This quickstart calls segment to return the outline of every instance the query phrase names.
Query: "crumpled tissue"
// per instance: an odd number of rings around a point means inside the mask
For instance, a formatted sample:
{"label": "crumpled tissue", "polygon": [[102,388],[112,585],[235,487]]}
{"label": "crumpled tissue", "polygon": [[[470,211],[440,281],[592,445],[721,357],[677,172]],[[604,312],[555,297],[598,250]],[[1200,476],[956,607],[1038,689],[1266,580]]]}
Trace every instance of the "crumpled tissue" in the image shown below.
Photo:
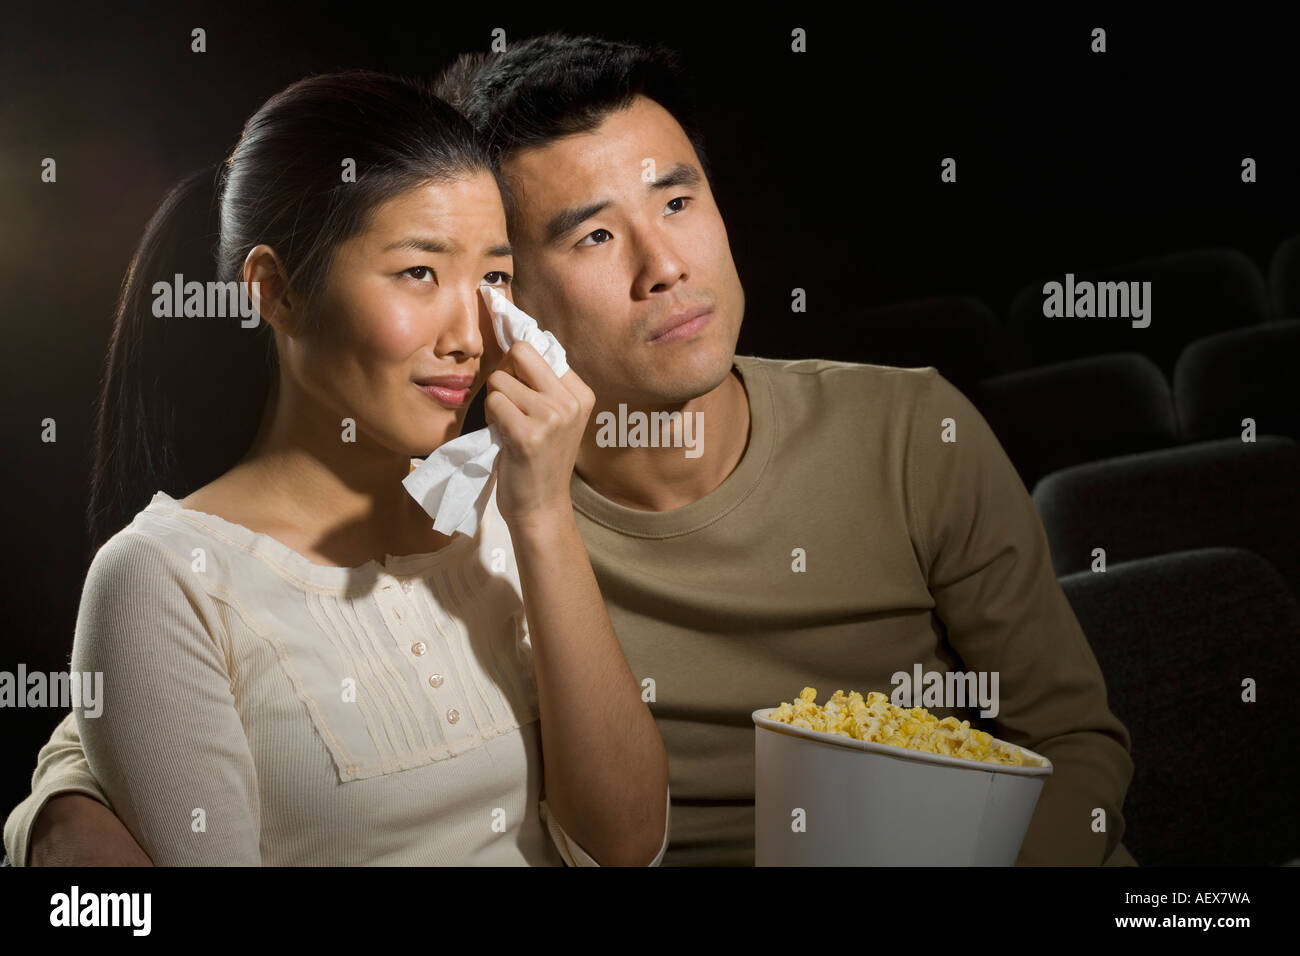
{"label": "crumpled tissue", "polygon": [[[500,438],[497,426],[493,425],[460,436],[436,449],[402,481],[409,493],[434,520],[433,528],[446,536],[458,531],[474,537],[490,496],[493,465],[500,450]],[[541,330],[535,320],[513,304],[495,286],[479,285],[491,313],[494,333],[503,352],[519,341],[525,341],[536,349],[559,378],[569,371],[564,349],[550,332]]]}

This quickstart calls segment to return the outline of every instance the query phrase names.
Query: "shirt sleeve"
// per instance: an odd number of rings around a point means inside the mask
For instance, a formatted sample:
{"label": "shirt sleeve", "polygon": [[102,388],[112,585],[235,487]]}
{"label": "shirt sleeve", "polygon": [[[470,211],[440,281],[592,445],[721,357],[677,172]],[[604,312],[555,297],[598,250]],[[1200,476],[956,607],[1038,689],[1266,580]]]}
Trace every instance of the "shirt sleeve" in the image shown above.
{"label": "shirt sleeve", "polygon": [[[539,814],[543,824],[566,865],[593,867],[600,866],[579,844],[568,835],[551,814],[547,801],[543,798],[539,803]],[[666,810],[663,841],[656,857],[647,865],[658,866],[664,857],[669,842],[671,806],[671,791],[669,787],[666,791]],[[520,612],[518,618],[521,646],[525,646],[531,655],[531,637],[526,617],[522,612],[522,597],[520,597]],[[513,583],[517,590],[520,586],[513,562],[510,566],[514,574]],[[531,675],[532,664],[530,660],[527,664]]]}
{"label": "shirt sleeve", "polygon": [[103,673],[102,712],[97,717],[82,707],[73,708],[88,767],[100,783],[110,806],[156,865],[260,865],[260,813],[255,766],[234,700],[224,625],[196,570],[153,538],[125,531],[106,543],[92,561],[83,591],[74,640],[72,667],[81,673]]}
{"label": "shirt sleeve", "polygon": [[[1105,683],[1094,654],[1056,578],[1044,528],[1025,486],[984,418],[956,387],[930,368],[913,423],[908,456],[908,504],[926,562],[929,587],[949,642],[968,670],[999,673],[999,697],[994,736],[1043,754],[1055,767],[1043,788],[1016,865],[1101,865],[1119,851],[1124,825],[1121,810],[1133,772],[1128,731],[1108,707]],[[943,442],[944,419],[951,419],[956,441]]]}
{"label": "shirt sleeve", "polygon": [[[560,854],[567,866],[577,866],[596,867],[600,865],[565,832],[550,812],[547,802],[544,798],[540,803],[539,810],[541,818]],[[666,808],[664,834],[660,849],[648,866],[659,866],[666,852],[671,828],[671,793],[669,788],[666,793]]]}
{"label": "shirt sleeve", "polygon": [[84,794],[109,807],[108,799],[89,769],[77,729],[74,716],[70,711],[54,730],[49,740],[39,751],[37,766],[32,778],[32,792],[9,814],[4,827],[4,846],[12,864],[16,866],[28,865],[31,831],[41,812],[54,796],[72,793]]}

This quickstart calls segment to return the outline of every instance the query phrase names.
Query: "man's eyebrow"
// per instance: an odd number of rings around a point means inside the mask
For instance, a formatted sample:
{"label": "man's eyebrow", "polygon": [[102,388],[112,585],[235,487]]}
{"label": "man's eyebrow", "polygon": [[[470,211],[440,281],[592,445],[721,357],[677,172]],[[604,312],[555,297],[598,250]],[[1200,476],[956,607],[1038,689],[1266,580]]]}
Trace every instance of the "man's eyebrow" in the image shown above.
{"label": "man's eyebrow", "polygon": [[[545,231],[545,242],[551,243],[565,236],[586,220],[596,215],[612,203],[608,199],[579,207],[563,210],[551,219]],[[700,172],[693,166],[687,163],[679,162],[665,175],[648,184],[648,188],[655,191],[682,186],[699,186],[702,180]]]}
{"label": "man's eyebrow", "polygon": [[[434,237],[422,236],[411,236],[392,242],[380,250],[385,253],[397,249],[412,249],[437,254],[459,254],[462,250],[458,243]],[[485,256],[495,258],[513,256],[513,250],[509,243],[492,245],[483,251]]]}
{"label": "man's eyebrow", "polygon": [[611,200],[603,200],[583,206],[563,210],[550,219],[545,231],[545,242],[550,243],[562,238],[588,219],[596,215],[611,204]]}
{"label": "man's eyebrow", "polygon": [[665,189],[680,186],[700,186],[701,178],[699,171],[693,166],[683,162],[679,162],[665,175],[648,184],[649,188],[653,190]]}

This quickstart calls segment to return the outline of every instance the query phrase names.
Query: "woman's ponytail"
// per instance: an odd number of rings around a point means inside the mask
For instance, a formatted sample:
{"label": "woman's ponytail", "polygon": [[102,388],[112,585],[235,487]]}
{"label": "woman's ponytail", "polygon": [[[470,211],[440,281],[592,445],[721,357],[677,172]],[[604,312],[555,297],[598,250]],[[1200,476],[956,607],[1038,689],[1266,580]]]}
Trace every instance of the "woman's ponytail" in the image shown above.
{"label": "woman's ponytail", "polygon": [[92,483],[87,515],[92,555],[146,505],[158,489],[180,499],[230,469],[244,455],[256,433],[273,378],[274,344],[261,322],[251,328],[241,316],[218,317],[175,314],[172,290],[175,284],[219,280],[214,256],[219,232],[219,203],[224,163],[191,174],[171,188],[149,222],[132,259],[120,293],[94,425]]}

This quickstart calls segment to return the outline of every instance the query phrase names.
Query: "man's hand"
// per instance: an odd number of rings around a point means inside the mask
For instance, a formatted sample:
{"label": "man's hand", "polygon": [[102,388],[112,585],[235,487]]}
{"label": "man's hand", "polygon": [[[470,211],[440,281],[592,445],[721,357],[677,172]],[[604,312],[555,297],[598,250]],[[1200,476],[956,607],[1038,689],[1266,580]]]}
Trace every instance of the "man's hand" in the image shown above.
{"label": "man's hand", "polygon": [[48,801],[34,823],[30,840],[29,866],[153,866],[152,862],[113,812],[93,798],[77,793],[57,795]]}

